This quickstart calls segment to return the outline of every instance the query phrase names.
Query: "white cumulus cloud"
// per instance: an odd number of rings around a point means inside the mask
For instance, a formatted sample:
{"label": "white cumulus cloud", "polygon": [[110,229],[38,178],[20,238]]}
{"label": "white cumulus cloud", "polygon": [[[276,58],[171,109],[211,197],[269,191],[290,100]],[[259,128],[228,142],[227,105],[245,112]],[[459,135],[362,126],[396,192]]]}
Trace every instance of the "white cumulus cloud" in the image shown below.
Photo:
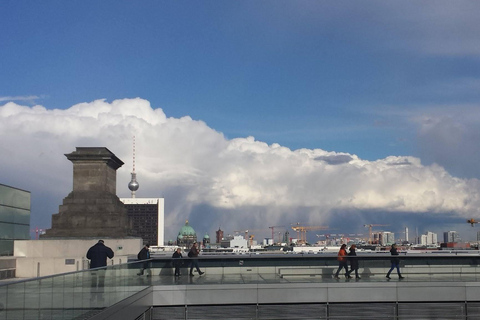
{"label": "white cumulus cloud", "polygon": [[10,102],[0,107],[1,154],[0,163],[1,182],[32,191],[32,224],[49,224],[51,215],[56,212],[62,200],[72,189],[72,165],[63,155],[74,151],[76,147],[105,146],[126,163],[117,172],[117,194],[122,197],[129,197],[128,184],[132,167],[132,136],[136,137],[136,169],[140,188],[137,192],[138,197],[166,197],[166,235],[172,239],[186,218],[195,221],[207,233],[221,226],[231,231],[238,224],[245,228],[260,228],[293,222],[303,217],[306,223],[327,224],[335,218],[331,213],[337,211],[361,211],[453,214],[461,217],[480,216],[479,180],[455,178],[439,165],[424,166],[418,158],[392,156],[374,161],[363,160],[352,154],[313,149],[290,150],[277,144],[269,145],[250,137],[229,140],[203,122],[187,118],[168,118],[160,108],[153,108],[148,101],[138,98],[117,100],[110,103],[104,100],[78,104],[63,110],[50,110],[40,106],[27,107]]}

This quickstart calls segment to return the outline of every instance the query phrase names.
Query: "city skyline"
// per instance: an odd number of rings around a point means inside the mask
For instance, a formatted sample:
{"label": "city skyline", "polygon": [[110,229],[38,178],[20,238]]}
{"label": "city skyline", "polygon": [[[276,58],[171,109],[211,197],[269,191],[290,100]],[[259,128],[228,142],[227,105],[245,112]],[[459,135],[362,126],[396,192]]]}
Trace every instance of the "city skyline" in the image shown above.
{"label": "city skyline", "polygon": [[480,104],[480,45],[477,13],[480,3],[436,1],[389,3],[378,1],[334,3],[299,1],[226,2],[222,1],[135,3],[125,1],[32,3],[19,1],[5,3],[0,14],[0,40],[6,49],[0,52],[0,151],[0,182],[32,192],[31,228],[48,228],[53,215],[71,187],[71,167],[63,155],[81,146],[107,147],[126,163],[118,171],[117,196],[127,198],[132,160],[131,141],[136,136],[138,197],[165,197],[165,241],[173,237],[187,218],[199,231],[212,233],[220,226],[230,230],[267,228],[276,225],[324,225],[350,233],[365,232],[363,224],[390,224],[394,233],[406,227],[439,233],[455,229],[466,238],[476,239],[476,230],[465,222],[471,218],[480,219]]}

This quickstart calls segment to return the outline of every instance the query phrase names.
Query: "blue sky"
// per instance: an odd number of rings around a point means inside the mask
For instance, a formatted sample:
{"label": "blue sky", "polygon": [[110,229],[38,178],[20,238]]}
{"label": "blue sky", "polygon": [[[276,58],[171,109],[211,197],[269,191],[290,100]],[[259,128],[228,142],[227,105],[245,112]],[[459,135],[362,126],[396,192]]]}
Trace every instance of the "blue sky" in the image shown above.
{"label": "blue sky", "polygon": [[[153,109],[162,109],[168,118],[190,117],[223,134],[226,140],[251,136],[270,145],[275,143],[293,150],[304,148],[347,153],[371,162],[391,156],[409,156],[419,158],[424,166],[438,164],[454,177],[470,180],[480,179],[479,158],[480,41],[479,3],[468,1],[361,1],[328,2],[324,1],[52,1],[45,2],[3,1],[0,13],[0,106],[9,102],[30,107],[41,105],[48,110],[67,109],[77,104],[102,99],[111,102],[117,99],[140,98],[149,101]],[[76,146],[67,144],[61,154],[73,151]]]}

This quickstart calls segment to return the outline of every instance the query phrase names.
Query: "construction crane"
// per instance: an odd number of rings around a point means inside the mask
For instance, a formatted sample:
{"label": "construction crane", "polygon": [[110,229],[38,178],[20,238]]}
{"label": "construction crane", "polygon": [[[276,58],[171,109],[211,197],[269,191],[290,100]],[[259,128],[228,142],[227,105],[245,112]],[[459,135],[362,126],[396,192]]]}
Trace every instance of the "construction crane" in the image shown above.
{"label": "construction crane", "polygon": [[274,229],[277,228],[283,228],[286,226],[269,226],[271,227],[267,227],[271,229],[272,235],[272,240],[275,244],[274,233]]}
{"label": "construction crane", "polygon": [[39,239],[39,235],[41,235],[45,233],[46,229],[39,229],[37,226],[36,228],[29,231],[34,232],[35,232],[35,240],[38,240]]}
{"label": "construction crane", "polygon": [[326,230],[330,228],[327,226],[300,226],[298,222],[295,226],[292,226],[292,229],[297,232],[297,243],[300,244],[306,244],[306,235],[307,231],[320,230]]}
{"label": "construction crane", "polygon": [[253,240],[255,236],[256,235],[250,235],[249,238],[249,244],[250,248],[251,248],[253,244]]}
{"label": "construction crane", "polygon": [[372,242],[372,227],[383,226],[388,226],[390,225],[374,224],[365,224],[364,227],[368,227],[369,229],[369,238],[368,243],[371,244]]}
{"label": "construction crane", "polygon": [[480,222],[475,220],[476,219],[470,218],[472,219],[468,219],[467,222],[468,223],[470,223],[473,228],[475,223],[476,224]]}

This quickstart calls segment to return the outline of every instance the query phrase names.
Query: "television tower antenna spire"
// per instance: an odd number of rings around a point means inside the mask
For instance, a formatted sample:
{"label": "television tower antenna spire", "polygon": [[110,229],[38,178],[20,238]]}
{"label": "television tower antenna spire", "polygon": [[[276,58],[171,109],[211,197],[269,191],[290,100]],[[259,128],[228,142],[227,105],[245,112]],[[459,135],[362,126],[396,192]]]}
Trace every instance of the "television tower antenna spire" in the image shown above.
{"label": "television tower antenna spire", "polygon": [[135,162],[135,136],[133,136],[133,169],[131,173],[131,180],[128,185],[128,188],[131,190],[131,194],[132,198],[135,198],[135,193],[137,189],[138,191],[139,185],[137,181],[136,181]]}

